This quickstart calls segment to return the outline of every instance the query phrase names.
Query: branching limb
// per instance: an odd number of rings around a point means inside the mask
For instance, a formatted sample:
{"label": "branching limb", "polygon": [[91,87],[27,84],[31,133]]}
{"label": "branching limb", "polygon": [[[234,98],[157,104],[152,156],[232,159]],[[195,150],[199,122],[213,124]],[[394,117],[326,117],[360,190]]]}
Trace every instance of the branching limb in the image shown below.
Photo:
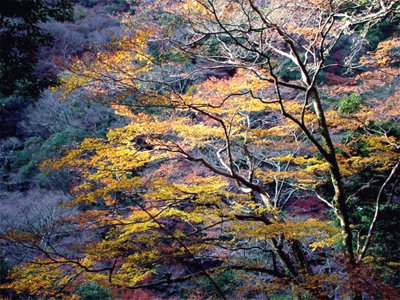
{"label": "branching limb", "polygon": [[379,191],[376,199],[374,216],[369,228],[368,232],[367,237],[360,253],[357,260],[357,264],[361,263],[369,247],[371,241],[373,237],[374,231],[375,228],[380,215],[380,206],[382,202],[383,194],[384,191],[386,187],[390,182],[400,168],[400,159],[393,167],[389,175],[386,179],[384,183],[382,185]]}

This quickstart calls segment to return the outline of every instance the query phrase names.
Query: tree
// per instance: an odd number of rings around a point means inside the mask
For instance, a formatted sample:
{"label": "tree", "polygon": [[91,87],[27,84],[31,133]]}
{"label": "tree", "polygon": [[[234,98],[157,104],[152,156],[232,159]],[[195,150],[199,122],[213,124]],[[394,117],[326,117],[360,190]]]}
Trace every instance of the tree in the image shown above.
{"label": "tree", "polygon": [[[0,82],[0,102],[1,136],[16,136],[16,125],[17,121],[20,116],[22,102],[26,103],[37,99],[43,90],[51,86],[55,87],[58,83],[57,77],[53,70],[47,66],[43,69],[39,68],[39,62],[38,55],[41,48],[52,45],[52,37],[40,26],[52,18],[62,21],[72,20],[73,14],[72,4],[67,0],[54,1],[36,0],[5,0],[0,3]],[[24,98],[24,102],[19,98]]]}
{"label": "tree", "polygon": [[[365,84],[370,87],[379,83],[378,74],[385,74],[385,82],[397,80],[398,70],[385,60],[377,71],[368,68],[353,86],[323,86],[323,70],[333,67],[329,60],[343,36],[356,35],[360,27],[376,22],[399,9],[398,1],[304,1],[300,4],[284,1],[207,1],[172,1],[164,5],[151,4],[152,12],[161,10],[161,24],[145,24],[144,28],[137,27],[146,11],[138,12],[131,20],[136,32],[115,42],[95,56],[82,57],[71,66],[63,87],[65,94],[80,88],[94,98],[112,102],[115,111],[133,120],[127,127],[111,129],[105,139],[88,139],[60,160],[47,162],[44,166],[56,169],[68,166],[80,174],[81,178],[74,190],[77,197],[70,203],[81,208],[81,214],[72,221],[93,231],[97,238],[87,245],[75,245],[79,251],[69,256],[62,247],[36,247],[42,255],[14,272],[9,288],[45,294],[51,290],[70,291],[66,287],[81,279],[121,288],[135,289],[176,283],[202,276],[207,279],[221,298],[229,296],[230,289],[221,285],[219,278],[229,271],[235,272],[235,282],[246,282],[235,290],[235,295],[288,292],[288,283],[296,295],[304,293],[323,300],[333,296],[338,285],[342,293],[351,292],[356,299],[362,292],[381,299],[394,297],[393,291],[382,282],[371,289],[369,283],[377,278],[365,276],[371,269],[364,259],[370,247],[384,194],[399,168],[399,144],[397,106],[399,99],[397,89],[384,99],[367,98],[348,109],[339,109],[338,103],[328,104],[329,97],[341,97]],[[367,170],[386,175],[376,196],[375,216],[366,233],[359,231],[358,241],[353,235],[352,212],[348,205],[354,188],[363,189],[355,175]],[[294,201],[305,197],[318,199],[332,210],[338,229],[329,222],[293,213]],[[375,56],[363,58],[365,63],[374,61],[386,47],[382,44]],[[183,272],[171,272],[167,265],[183,265]],[[382,114],[390,118],[389,127],[381,125]],[[289,82],[282,66],[292,71]],[[16,232],[10,232],[6,237],[16,240]],[[353,275],[365,277],[358,282]],[[45,281],[42,274],[49,274]]]}
{"label": "tree", "polygon": [[51,38],[47,33],[43,31],[40,25],[52,18],[63,21],[66,20],[72,20],[73,14],[72,5],[67,0],[57,1],[51,4],[41,0],[35,1],[6,0],[1,2],[0,11],[0,25],[3,29],[0,35],[0,42],[2,46],[0,52],[0,76],[1,80],[0,95],[7,97],[15,93],[34,98],[38,96],[43,89],[56,84],[56,76],[53,74],[35,74],[35,68],[38,61],[37,56],[39,47],[47,45],[51,45]]}

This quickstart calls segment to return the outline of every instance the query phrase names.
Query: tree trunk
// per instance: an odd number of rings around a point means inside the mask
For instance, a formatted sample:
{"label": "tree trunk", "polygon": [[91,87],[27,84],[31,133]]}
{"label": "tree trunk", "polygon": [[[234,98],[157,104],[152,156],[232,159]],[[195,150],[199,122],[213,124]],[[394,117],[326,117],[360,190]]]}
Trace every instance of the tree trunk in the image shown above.
{"label": "tree trunk", "polygon": [[352,241],[353,239],[349,219],[349,209],[346,203],[346,198],[344,188],[340,171],[334,148],[324,114],[319,95],[315,87],[312,87],[310,94],[315,112],[317,117],[319,132],[321,136],[323,144],[323,147],[327,153],[321,153],[329,165],[331,181],[331,183],[334,189],[334,194],[332,203],[334,207],[334,211],[340,223],[344,240],[345,253],[349,262],[352,266],[355,266],[355,262]]}

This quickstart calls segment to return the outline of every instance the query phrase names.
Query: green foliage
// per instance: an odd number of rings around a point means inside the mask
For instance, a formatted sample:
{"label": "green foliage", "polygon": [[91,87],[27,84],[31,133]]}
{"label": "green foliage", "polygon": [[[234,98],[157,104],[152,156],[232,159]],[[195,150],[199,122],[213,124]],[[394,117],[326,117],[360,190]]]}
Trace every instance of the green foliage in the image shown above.
{"label": "green foliage", "polygon": [[314,299],[310,296],[306,295],[302,295],[299,297],[295,297],[287,295],[275,295],[271,297],[268,299],[273,300],[311,300]]}
{"label": "green foliage", "polygon": [[[223,290],[226,295],[235,295],[235,289],[231,287],[240,287],[243,283],[237,276],[233,270],[226,270],[221,273],[213,275],[213,278],[217,285]],[[200,277],[197,281],[198,287],[207,295],[212,295],[217,296],[218,294],[215,287],[208,278],[204,277]]]}
{"label": "green foliage", "polygon": [[107,288],[100,285],[95,282],[88,282],[81,285],[77,288],[78,295],[80,296],[82,300],[100,300],[98,299],[107,300],[112,300],[114,299],[111,293]]}
{"label": "green foliage", "polygon": [[364,100],[361,97],[361,96],[356,93],[351,93],[351,94],[342,98],[339,103],[339,111],[340,111],[344,113],[354,113],[360,110],[361,105],[364,104]]}
{"label": "green foliage", "polygon": [[6,256],[4,252],[0,251],[0,283],[4,283],[10,269],[11,268],[10,263]]}
{"label": "green foliage", "polygon": [[400,30],[400,23],[386,20],[386,21],[381,22],[376,24],[370,29],[369,30],[367,35],[366,38],[369,42],[368,46],[368,50],[375,50],[378,44],[382,41],[388,38]]}
{"label": "green foliage", "polygon": [[116,13],[117,13],[122,10],[121,9],[119,6],[113,5],[106,5],[108,6],[104,6],[106,7],[104,8],[106,12],[111,14]]}
{"label": "green foliage", "polygon": [[87,16],[87,12],[84,9],[78,8],[74,10],[74,21],[78,20],[83,19]]}
{"label": "green foliage", "polygon": [[386,132],[388,136],[392,136],[397,138],[398,140],[400,137],[400,125],[399,123],[389,119],[387,120],[382,121],[384,122],[370,122],[369,126],[368,127],[369,129],[374,130],[378,132]]}
{"label": "green foliage", "polygon": [[[400,231],[393,229],[398,227],[398,217],[400,214],[400,209],[399,205],[388,203],[381,205],[380,216],[381,221],[377,223],[374,239],[375,242],[371,249],[377,256],[386,257],[387,259],[396,261],[400,259],[400,254],[398,250],[398,242],[400,239]],[[355,212],[353,216],[355,224],[357,224],[359,228],[363,228],[364,235],[371,221],[375,210],[375,206],[368,203],[362,203],[361,201],[357,203],[357,208],[353,210]]]}
{"label": "green foliage", "polygon": [[270,300],[293,300],[296,298],[291,297],[293,296],[285,295],[275,295],[271,297]]}
{"label": "green foliage", "polygon": [[279,71],[276,73],[286,81],[297,80],[302,77],[298,69],[293,62],[288,58],[286,58],[279,62]]}
{"label": "green foliage", "polygon": [[[3,284],[7,282],[8,281],[7,278],[11,270],[11,266],[10,262],[5,253],[5,252],[0,250],[0,284]],[[7,292],[4,291],[0,289],[0,299],[8,299],[7,296]]]}
{"label": "green foliage", "polygon": [[97,0],[80,0],[79,4],[80,3],[83,6],[88,7],[92,7],[96,5],[99,1]]}
{"label": "green foliage", "polygon": [[[12,162],[12,168],[18,168],[17,179],[22,182],[33,179],[34,176],[38,175],[37,166],[41,162],[51,156],[59,156],[67,149],[71,147],[74,143],[82,140],[89,135],[88,133],[81,129],[72,128],[68,127],[63,131],[52,134],[49,138],[45,139],[41,137],[32,137],[27,140],[24,148],[14,152]],[[43,183],[44,177],[42,176],[39,181]]]}
{"label": "green foliage", "polygon": [[[43,174],[39,172],[38,167],[39,164],[50,157],[58,157],[64,153],[68,149],[72,148],[85,138],[94,136],[99,137],[105,136],[108,127],[112,126],[118,119],[111,110],[95,104],[91,104],[84,102],[68,101],[61,103],[54,99],[50,95],[46,94],[37,101],[35,105],[28,108],[23,116],[24,121],[19,124],[19,129],[29,135],[24,138],[15,139],[9,141],[9,145],[3,147],[4,151],[3,157],[8,159],[4,162],[3,171],[3,179],[8,182],[13,182],[17,184],[21,184],[34,183],[42,188],[50,187],[54,188],[54,183],[58,186],[64,186],[69,180],[64,176],[63,181],[61,174]],[[8,107],[7,101],[4,101],[6,107]]]}

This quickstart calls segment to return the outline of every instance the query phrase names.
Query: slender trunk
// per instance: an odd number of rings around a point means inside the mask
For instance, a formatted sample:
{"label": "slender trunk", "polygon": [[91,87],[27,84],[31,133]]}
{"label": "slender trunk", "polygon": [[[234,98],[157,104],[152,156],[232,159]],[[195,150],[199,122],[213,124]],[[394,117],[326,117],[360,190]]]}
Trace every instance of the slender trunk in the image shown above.
{"label": "slender trunk", "polygon": [[299,240],[295,240],[293,241],[292,242],[292,249],[299,263],[301,269],[305,271],[308,274],[312,274],[312,271],[310,266],[306,258],[302,249],[301,248],[301,244]]}
{"label": "slender trunk", "polygon": [[369,228],[368,232],[367,237],[359,255],[356,263],[359,264],[361,263],[369,247],[371,241],[373,237],[374,230],[380,216],[380,208],[382,200],[384,190],[391,180],[395,176],[397,172],[400,167],[400,160],[399,160],[392,169],[389,175],[384,182],[381,187],[376,198],[375,211],[374,216]]}
{"label": "slender trunk", "polygon": [[334,189],[333,205],[335,214],[339,220],[344,240],[345,253],[349,262],[352,266],[355,266],[355,262],[353,248],[353,242],[352,232],[350,227],[349,214],[349,209],[346,203],[346,198],[344,188],[337,158],[335,153],[335,149],[333,145],[321,103],[318,92],[314,86],[311,90],[310,95],[317,118],[319,131],[325,151],[325,159],[329,165],[331,181]]}
{"label": "slender trunk", "polygon": [[272,238],[271,240],[274,248],[278,255],[283,265],[289,272],[293,277],[297,277],[298,275],[298,273],[293,263],[289,257],[282,249],[282,247],[275,238]]}
{"label": "slender trunk", "polygon": [[338,167],[331,169],[331,181],[335,192],[333,200],[334,211],[336,215],[339,220],[342,231],[342,234],[344,238],[344,244],[346,252],[346,255],[350,264],[355,267],[355,261],[353,249],[353,241],[352,232],[350,227],[349,214],[349,209],[346,202],[346,198],[341,177]]}

